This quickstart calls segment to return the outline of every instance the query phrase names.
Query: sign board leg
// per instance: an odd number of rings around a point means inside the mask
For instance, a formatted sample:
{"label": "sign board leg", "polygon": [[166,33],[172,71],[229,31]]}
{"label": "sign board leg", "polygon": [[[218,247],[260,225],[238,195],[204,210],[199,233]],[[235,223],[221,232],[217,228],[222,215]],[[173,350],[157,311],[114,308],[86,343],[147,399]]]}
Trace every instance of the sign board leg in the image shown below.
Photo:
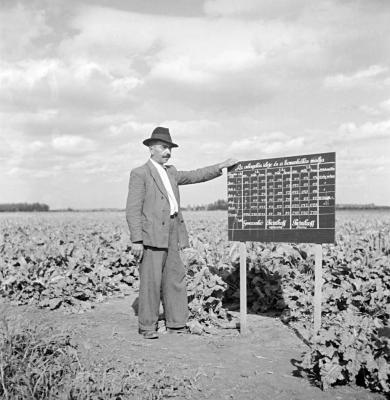
{"label": "sign board leg", "polygon": [[321,325],[321,313],[322,291],[322,244],[315,244],[315,277],[314,300],[314,336],[318,335]]}
{"label": "sign board leg", "polygon": [[247,332],[247,287],[246,264],[246,243],[241,241],[240,246],[240,333],[244,336]]}

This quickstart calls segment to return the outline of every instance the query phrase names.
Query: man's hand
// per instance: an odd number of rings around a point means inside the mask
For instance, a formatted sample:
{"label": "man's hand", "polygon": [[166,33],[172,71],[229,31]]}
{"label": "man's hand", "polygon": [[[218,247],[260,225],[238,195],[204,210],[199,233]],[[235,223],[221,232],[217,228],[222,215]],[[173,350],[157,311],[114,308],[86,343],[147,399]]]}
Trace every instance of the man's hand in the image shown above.
{"label": "man's hand", "polygon": [[238,160],[231,158],[230,158],[219,164],[219,168],[222,170],[224,168],[228,168],[238,163]]}
{"label": "man's hand", "polygon": [[142,243],[133,243],[131,248],[131,252],[137,260],[137,261],[141,261],[142,260],[144,248]]}

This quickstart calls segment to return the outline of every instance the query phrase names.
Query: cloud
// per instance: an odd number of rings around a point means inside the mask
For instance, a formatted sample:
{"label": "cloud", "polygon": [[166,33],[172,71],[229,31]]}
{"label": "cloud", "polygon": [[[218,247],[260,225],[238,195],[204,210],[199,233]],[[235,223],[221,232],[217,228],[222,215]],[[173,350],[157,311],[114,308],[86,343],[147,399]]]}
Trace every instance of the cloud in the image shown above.
{"label": "cloud", "polygon": [[[177,111],[189,114],[190,119],[198,112],[235,112],[269,102],[288,86],[296,83],[300,73],[307,77],[324,65],[321,47],[319,31],[304,23],[298,24],[287,23],[272,19],[253,21],[225,18],[220,19],[195,17],[191,18],[159,16],[120,11],[102,7],[80,6],[73,11],[74,18],[67,20],[72,33],[61,41],[56,52],[56,57],[51,56],[37,61],[31,60],[8,66],[9,86],[5,85],[2,98],[12,108],[49,108],[57,105],[66,110],[88,112],[128,110],[140,113],[148,113],[152,119],[164,113],[171,119]],[[265,8],[281,7],[282,2],[278,2],[279,6],[272,6],[270,2]],[[255,2],[247,2],[250,10]]]}
{"label": "cloud", "polygon": [[[27,142],[21,138],[14,138],[6,142],[5,153],[4,163],[0,163],[3,176],[12,176],[19,179],[24,179],[28,177],[32,179],[45,177],[72,176],[75,181],[79,181],[85,178],[94,179],[99,175],[99,179],[110,177],[114,179],[122,178],[129,169],[129,153],[122,147],[118,148],[107,145],[103,148],[97,143],[89,139],[78,136],[65,135],[54,137],[45,141],[35,141]],[[0,160],[4,153],[0,151]]]}
{"label": "cloud", "polygon": [[238,1],[232,0],[209,0],[204,2],[204,11],[206,15],[217,17],[235,17],[258,18],[268,19],[269,18],[278,18],[282,19],[293,18],[297,18],[308,3],[308,0],[297,0],[292,3],[281,0],[263,0],[260,2],[257,0],[242,0]]}
{"label": "cloud", "polygon": [[59,46],[58,53],[62,58],[68,59],[72,58],[83,60],[88,59],[111,68],[112,72],[118,75],[126,74],[133,63],[137,64],[137,60],[141,57],[153,57],[155,52],[160,47],[160,40],[157,30],[162,33],[167,30],[163,23],[164,21],[169,23],[169,19],[146,15],[116,10],[110,8],[91,6],[78,6],[77,12],[69,23],[71,29],[78,33],[63,40]]}
{"label": "cloud", "polygon": [[139,138],[145,138],[155,127],[155,125],[149,122],[145,123],[137,121],[131,119],[131,116],[125,114],[123,115],[117,115],[117,120],[116,118],[108,117],[107,122],[109,125],[108,129],[110,136],[110,141],[114,137],[131,138],[136,141]]}
{"label": "cloud", "polygon": [[67,61],[56,59],[43,59],[39,60],[29,60],[12,63],[3,63],[0,75],[0,85],[1,91],[0,98],[3,108],[14,109],[36,110],[42,108],[51,108],[60,107],[67,110],[102,110],[113,109],[117,110],[132,106],[135,100],[131,95],[131,91],[140,84],[140,80],[130,74],[126,76],[117,77],[112,74],[110,70],[99,64],[85,60],[73,60]]}
{"label": "cloud", "polygon": [[213,75],[209,72],[202,70],[198,69],[194,66],[192,66],[189,57],[179,57],[178,59],[170,60],[164,60],[158,63],[151,71],[151,78],[160,79],[164,80],[165,79],[174,81],[179,83],[181,82],[191,84],[211,84],[213,80]]}
{"label": "cloud", "polygon": [[385,121],[373,122],[368,122],[358,125],[353,122],[343,123],[338,129],[338,134],[337,141],[363,140],[386,139],[390,139],[390,120],[383,120]]}
{"label": "cloud", "polygon": [[331,76],[326,77],[324,81],[324,85],[326,88],[339,89],[346,89],[355,87],[374,82],[380,79],[383,81],[383,75],[389,71],[388,67],[383,66],[379,65],[372,65],[365,69],[361,70],[349,75],[342,74],[338,74]]}
{"label": "cloud", "polygon": [[59,68],[59,61],[52,59],[43,59],[41,60],[26,60],[13,63],[2,62],[0,73],[0,84],[2,89],[13,88],[31,89],[44,79],[46,79],[57,72]]}
{"label": "cloud", "polygon": [[13,129],[23,131],[25,127],[26,129],[31,132],[31,129],[34,125],[41,128],[47,125],[53,124],[60,116],[59,109],[41,109],[34,111],[23,111],[19,112],[15,111],[11,111],[0,113],[0,117],[3,122],[3,129]]}
{"label": "cloud", "polygon": [[52,31],[46,22],[45,10],[35,10],[24,6],[21,2],[17,2],[16,6],[0,9],[0,54],[4,55],[10,60],[17,60],[26,56],[26,54],[33,55],[38,55],[42,54],[42,48],[36,45],[35,41],[50,34]]}
{"label": "cloud", "polygon": [[[179,102],[184,107],[196,107],[196,111],[203,110],[217,111],[224,109],[228,112],[236,107],[253,105],[267,101],[283,87],[290,70],[310,69],[314,71],[319,58],[319,47],[315,29],[301,25],[287,25],[278,21],[249,21],[225,19],[218,20],[197,17],[189,18],[139,14],[97,7],[82,7],[72,22],[72,28],[79,32],[60,44],[59,53],[63,58],[83,61],[88,59],[118,78],[117,88],[123,88],[123,82],[127,82],[129,95],[147,102],[158,101],[157,106],[175,108]],[[129,106],[144,107],[144,103],[138,102]]]}
{"label": "cloud", "polygon": [[50,165],[53,154],[48,150],[52,150],[47,142],[36,140],[27,141],[22,139],[19,133],[15,132],[13,136],[5,136],[3,132],[1,136],[2,144],[0,151],[0,158],[2,161],[0,164],[0,171],[5,175],[23,178],[30,175],[39,170],[43,164],[48,163],[49,167],[45,170],[53,170],[53,164]]}
{"label": "cloud", "polygon": [[386,100],[380,103],[380,107],[384,110],[388,112],[390,112],[390,99]]}
{"label": "cloud", "polygon": [[[337,161],[338,169],[341,171],[347,169],[350,171],[357,171],[361,172],[361,176],[365,181],[372,173],[381,173],[389,171],[390,167],[390,161],[387,157],[381,156],[380,157],[373,155],[374,156],[360,155],[352,157],[344,155]],[[351,179],[346,176],[346,181]]]}
{"label": "cloud", "polygon": [[362,105],[358,107],[359,110],[372,117],[376,117],[384,115],[389,112],[390,112],[390,99],[382,101],[378,105],[377,103],[370,105]]}
{"label": "cloud", "polygon": [[[1,163],[0,186],[9,192],[15,188],[12,181],[20,181],[19,195],[28,187],[32,194],[43,192],[37,178],[54,191],[50,201],[69,202],[75,192],[81,193],[76,202],[94,204],[103,178],[108,189],[102,196],[125,196],[128,171],[143,162],[149,155],[142,143],[156,125],[169,126],[173,139],[181,146],[172,160],[180,168],[208,165],[232,156],[243,159],[254,159],[295,154],[336,150],[343,161],[353,157],[379,158],[384,154],[389,131],[387,90],[389,81],[390,7],[383,1],[355,1],[263,0],[208,0],[196,3],[180,2],[180,12],[172,12],[176,1],[169,1],[167,6],[136,2],[96,0],[80,2],[67,2],[39,0],[13,2],[9,0],[1,5],[0,68],[0,157]],[[196,187],[192,193],[201,204],[203,196],[217,196],[224,183],[213,183],[206,189]],[[382,184],[375,191],[377,198],[384,198]],[[384,169],[373,180],[388,178]],[[65,182],[70,192],[62,195]]]}
{"label": "cloud", "polygon": [[93,151],[96,147],[96,143],[90,139],[84,138],[79,136],[65,135],[64,136],[54,137],[52,140],[52,145],[53,149],[61,153],[70,154],[80,154]]}
{"label": "cloud", "polygon": [[305,140],[303,137],[292,137],[282,132],[269,132],[271,133],[266,133],[261,136],[254,136],[239,140],[234,140],[229,147],[229,152],[240,155],[245,154],[246,156],[256,154],[271,155],[275,155],[281,152],[287,153],[300,149],[304,146]]}
{"label": "cloud", "polygon": [[376,107],[364,105],[360,106],[359,105],[359,110],[360,110],[364,113],[370,116],[377,116],[382,114],[382,110],[381,110]]}

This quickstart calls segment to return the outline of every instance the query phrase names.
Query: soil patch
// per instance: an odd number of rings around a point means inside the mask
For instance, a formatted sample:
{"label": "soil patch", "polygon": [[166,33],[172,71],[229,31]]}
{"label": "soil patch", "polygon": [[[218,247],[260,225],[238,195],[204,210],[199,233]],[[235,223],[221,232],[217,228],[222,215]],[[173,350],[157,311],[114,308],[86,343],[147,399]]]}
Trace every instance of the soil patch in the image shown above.
{"label": "soil patch", "polygon": [[185,335],[161,334],[158,340],[146,340],[139,335],[137,319],[132,305],[137,296],[135,292],[124,298],[109,299],[88,312],[81,314],[67,314],[62,311],[49,311],[26,307],[14,307],[13,311],[36,322],[49,324],[58,328],[72,330],[82,358],[89,363],[105,364],[121,368],[135,362],[146,370],[159,372],[191,383],[187,396],[182,398],[195,399],[206,399],[307,400],[311,399],[364,400],[382,400],[386,397],[358,387],[337,387],[325,392],[311,384],[308,379],[297,376],[294,360],[299,359],[306,346],[289,327],[283,324],[279,318],[255,315],[248,315],[249,334],[242,337],[236,329],[217,329],[215,334],[201,335]]}

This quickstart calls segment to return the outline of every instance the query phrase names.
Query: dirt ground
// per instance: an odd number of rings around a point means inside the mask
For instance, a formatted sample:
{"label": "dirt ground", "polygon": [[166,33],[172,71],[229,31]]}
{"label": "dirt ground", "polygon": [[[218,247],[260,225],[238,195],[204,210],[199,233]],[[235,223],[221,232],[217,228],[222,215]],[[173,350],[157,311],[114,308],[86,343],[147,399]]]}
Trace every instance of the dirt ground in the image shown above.
{"label": "dirt ground", "polygon": [[88,312],[81,314],[66,314],[62,311],[28,310],[28,317],[61,328],[74,330],[76,341],[83,357],[89,360],[118,366],[136,362],[146,368],[154,369],[158,368],[171,376],[188,377],[192,379],[193,386],[186,397],[174,398],[207,399],[306,400],[312,399],[361,400],[381,400],[385,397],[358,387],[337,387],[325,392],[311,384],[308,379],[296,376],[297,370],[293,361],[299,359],[306,346],[289,327],[285,325],[277,318],[255,315],[248,315],[248,334],[242,337],[236,329],[219,329],[215,334],[201,335],[185,335],[161,334],[158,340],[146,340],[138,334],[137,317],[132,306],[138,294],[134,293],[124,298],[107,300]]}

